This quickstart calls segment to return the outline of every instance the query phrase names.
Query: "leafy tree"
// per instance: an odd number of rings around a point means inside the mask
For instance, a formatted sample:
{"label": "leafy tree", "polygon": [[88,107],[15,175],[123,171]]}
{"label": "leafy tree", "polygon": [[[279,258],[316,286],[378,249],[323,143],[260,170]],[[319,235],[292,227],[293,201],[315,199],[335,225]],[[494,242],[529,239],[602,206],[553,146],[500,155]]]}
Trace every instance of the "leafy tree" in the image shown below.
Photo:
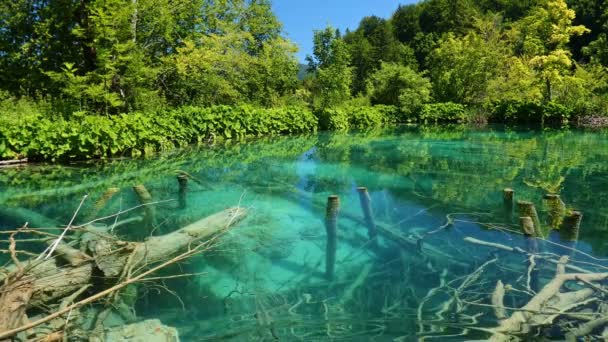
{"label": "leafy tree", "polygon": [[[586,35],[572,37],[569,46],[575,60],[587,62],[597,50],[594,47],[600,48],[605,45],[605,36],[608,31],[608,4],[606,1],[586,0],[567,0],[568,6],[575,11],[576,15],[573,22],[576,25],[583,25],[591,31]],[[591,44],[594,46],[591,50],[585,51],[585,48]]]}
{"label": "leafy tree", "polygon": [[527,14],[529,10],[535,6],[539,5],[540,2],[545,0],[481,0],[476,2],[480,10],[484,12],[499,13],[508,21],[517,21]]}
{"label": "leafy tree", "polygon": [[348,45],[352,60],[351,64],[354,68],[354,76],[352,90],[353,95],[365,93],[366,89],[366,81],[372,73],[380,68],[382,62],[393,62],[408,65],[414,68],[417,68],[413,50],[406,44],[399,42],[394,35],[391,22],[375,16],[370,16],[362,19],[357,30],[344,36],[344,40]]}
{"label": "leafy tree", "polygon": [[589,45],[583,48],[582,51],[592,62],[601,64],[608,67],[608,3],[603,2],[603,10],[595,8],[596,10],[592,16],[594,19],[590,20],[594,25],[590,26],[592,31],[590,35],[590,41]]}
{"label": "leafy tree", "polygon": [[486,99],[488,82],[497,74],[499,69],[504,63],[507,49],[500,39],[502,34],[499,17],[492,17],[485,21],[477,21],[478,31],[472,31],[462,38],[455,37],[453,34],[449,34],[442,40],[440,44],[429,56],[428,63],[430,74],[432,80],[435,99],[444,102],[450,101],[459,103],[476,104],[482,103]]}
{"label": "leafy tree", "polygon": [[368,92],[371,96],[372,104],[379,104],[394,105],[398,106],[405,115],[409,116],[417,111],[425,103],[431,101],[431,83],[427,78],[408,67],[394,63],[389,63],[383,62],[380,69],[371,76],[368,86]]}
{"label": "leafy tree", "polygon": [[562,81],[563,77],[569,74],[573,66],[572,55],[567,46],[572,36],[580,36],[590,31],[582,25],[572,25],[576,14],[569,8],[564,0],[550,0],[545,5],[536,7],[524,18],[515,25],[514,34],[517,40],[516,51],[519,55],[529,58],[529,66],[536,72],[539,82],[544,86],[543,95],[545,101],[552,101],[553,85]]}
{"label": "leafy tree", "polygon": [[439,33],[451,32],[460,33],[464,33],[471,25],[474,18],[477,13],[477,9],[472,0],[428,0],[422,3],[422,8],[420,16],[420,24],[423,32],[428,33],[432,32]]}
{"label": "leafy tree", "polygon": [[412,4],[408,5],[400,5],[394,13],[391,18],[392,25],[394,30],[395,37],[402,42],[409,42],[413,41],[417,34],[421,33],[422,29],[420,23],[420,18],[422,11],[422,6],[418,4]]}
{"label": "leafy tree", "polygon": [[350,66],[350,55],[346,44],[332,27],[329,26],[323,30],[318,30],[314,32],[314,37],[313,56],[307,56],[310,71],[314,74],[311,87],[313,96],[315,100],[314,106],[318,108],[324,108],[342,103],[350,97],[350,89],[352,81],[352,69]]}

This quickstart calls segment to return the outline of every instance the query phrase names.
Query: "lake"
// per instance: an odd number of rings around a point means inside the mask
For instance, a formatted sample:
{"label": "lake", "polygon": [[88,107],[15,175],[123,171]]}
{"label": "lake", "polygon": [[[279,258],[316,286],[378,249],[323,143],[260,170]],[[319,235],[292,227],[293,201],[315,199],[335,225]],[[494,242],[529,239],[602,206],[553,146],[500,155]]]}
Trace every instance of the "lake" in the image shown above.
{"label": "lake", "polygon": [[[139,284],[134,305],[138,318],[158,318],[165,324],[176,327],[183,341],[226,340],[233,341],[272,340],[393,341],[486,339],[498,320],[491,298],[499,280],[507,286],[504,302],[508,315],[525,303],[554,277],[556,260],[567,254],[571,266],[596,272],[608,265],[608,133],[600,131],[491,128],[407,126],[359,133],[267,138],[193,148],[138,160],[125,159],[60,165],[33,165],[0,169],[0,229],[21,227],[26,219],[30,228],[69,223],[83,196],[88,195],[74,222],[81,224],[99,217],[112,216],[97,223],[107,225],[123,240],[141,241],[150,235],[164,235],[233,205],[248,209],[245,220],[219,236],[210,250],[158,273],[169,278]],[[534,203],[545,235],[541,239],[527,238],[521,232],[517,203],[512,210],[503,202],[503,189],[512,188],[515,199]],[[562,215],[576,209],[584,216],[575,237],[560,230],[546,194],[558,194],[565,205]],[[327,275],[327,225],[336,228],[334,270]],[[540,335],[559,338],[565,333],[557,320],[538,329]],[[333,194],[340,198],[336,220],[326,220],[326,203]],[[140,205],[141,195],[132,188],[142,184],[155,205],[126,210]],[[45,247],[34,242],[24,242],[23,248],[39,254]],[[537,262],[530,266],[530,254],[539,254]],[[178,176],[188,180],[179,188]],[[371,218],[363,215],[369,203]],[[7,241],[2,241],[0,249],[7,249]]]}

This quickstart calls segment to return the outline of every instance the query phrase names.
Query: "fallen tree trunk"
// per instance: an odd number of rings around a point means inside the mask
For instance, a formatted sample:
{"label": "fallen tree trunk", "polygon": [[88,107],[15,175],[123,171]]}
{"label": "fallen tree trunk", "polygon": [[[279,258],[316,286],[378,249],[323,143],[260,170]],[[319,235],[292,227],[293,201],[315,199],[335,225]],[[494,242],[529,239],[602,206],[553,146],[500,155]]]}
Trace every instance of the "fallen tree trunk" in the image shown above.
{"label": "fallen tree trunk", "polygon": [[[93,275],[98,268],[108,277],[130,276],[133,271],[143,269],[147,266],[169,260],[182,250],[195,249],[205,241],[239,223],[248,214],[246,209],[234,207],[207,217],[169,234],[150,238],[143,242],[128,242],[117,240],[111,235],[99,231],[83,234],[81,244],[81,252],[65,244],[57,249],[58,253],[54,258],[43,260],[32,260],[23,263],[4,278],[4,282],[0,288],[0,332],[9,331],[22,321],[15,322],[14,315],[31,307],[50,303],[91,284]],[[77,256],[79,262],[75,263],[72,256]],[[92,256],[83,259],[83,254]]]}
{"label": "fallen tree trunk", "polygon": [[501,321],[498,327],[494,329],[495,332],[489,340],[494,342],[503,341],[512,341],[514,336],[528,333],[531,326],[536,326],[550,323],[547,316],[555,316],[551,320],[556,317],[559,313],[545,314],[541,313],[548,304],[550,300],[553,300],[552,307],[564,312],[578,303],[583,303],[585,299],[592,295],[594,291],[591,289],[585,289],[578,291],[561,293],[560,290],[566,282],[571,281],[583,280],[590,283],[604,280],[608,277],[608,273],[565,273],[565,267],[568,261],[568,257],[562,257],[557,266],[557,271],[555,277],[548,283],[524,306],[520,310],[515,312],[508,318]]}

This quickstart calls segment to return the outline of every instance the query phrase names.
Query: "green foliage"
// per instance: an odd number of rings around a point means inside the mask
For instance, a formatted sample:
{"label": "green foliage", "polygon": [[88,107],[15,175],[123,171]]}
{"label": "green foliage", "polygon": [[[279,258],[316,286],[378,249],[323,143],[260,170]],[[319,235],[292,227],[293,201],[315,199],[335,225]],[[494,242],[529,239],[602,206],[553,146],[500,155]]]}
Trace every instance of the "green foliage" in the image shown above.
{"label": "green foliage", "polygon": [[462,123],[466,121],[467,117],[467,111],[465,105],[449,102],[441,103],[425,104],[421,109],[419,117],[422,122],[429,123]]}
{"label": "green foliage", "polygon": [[314,73],[311,82],[311,91],[314,101],[312,107],[322,109],[339,105],[350,98],[352,78],[352,69],[349,65],[350,57],[347,46],[340,36],[339,32],[328,26],[326,29],[314,32],[314,41],[313,56],[308,56],[307,59],[309,66],[309,70]]}
{"label": "green foliage", "polygon": [[276,105],[281,97],[294,91],[296,87],[297,62],[294,56],[295,46],[280,36],[282,26],[272,12],[270,0],[205,1],[201,0],[169,0],[41,1],[19,1],[0,4],[0,89],[8,91],[16,96],[49,97],[64,114],[82,110],[107,114],[113,114],[137,111],[157,111],[167,106],[230,104],[252,103],[262,105]]}
{"label": "green foliage", "polygon": [[382,63],[381,68],[371,76],[368,86],[368,92],[371,98],[372,104],[380,104],[398,106],[405,117],[409,117],[420,109],[423,104],[431,100],[431,82],[421,74],[413,70],[408,67],[392,63]]}
{"label": "green foliage", "polygon": [[322,108],[316,111],[316,116],[318,117],[319,127],[321,130],[344,131],[348,130],[350,128],[349,123],[349,113],[345,110],[341,108],[337,107],[331,108]]}
{"label": "green foliage", "polygon": [[498,72],[500,66],[504,65],[506,48],[500,40],[502,34],[501,28],[493,25],[500,18],[493,17],[486,20],[477,22],[479,32],[472,31],[463,37],[457,37],[452,34],[446,35],[435,50],[430,54],[428,61],[430,76],[433,83],[433,90],[434,98],[438,101],[452,101],[460,103],[477,104],[483,102],[487,94],[488,83]]}
{"label": "green foliage", "polygon": [[561,124],[565,123],[573,115],[572,110],[564,106],[554,102],[544,103],[529,101],[505,101],[492,105],[492,114],[495,121],[502,121],[506,123],[538,123],[540,117],[542,122],[546,123]]}
{"label": "green foliage", "polygon": [[197,107],[185,107],[168,112],[156,114],[139,112],[108,117],[77,114],[70,120],[52,120],[34,115],[18,121],[3,120],[0,130],[0,159],[5,159],[26,156],[33,160],[48,160],[52,161],[75,160],[116,156],[137,156],[203,142],[206,139],[238,139],[250,136],[281,134],[292,134],[314,132],[317,126],[317,118],[305,108],[292,107],[265,109],[244,105],[239,107],[217,106],[205,108]]}
{"label": "green foliage", "polygon": [[345,131],[351,129],[363,129],[379,127],[385,124],[392,124],[399,123],[400,114],[397,106],[383,105],[368,106],[350,105],[343,105],[343,106],[331,108],[325,108],[316,112],[319,119],[319,129],[326,130]]}
{"label": "green foliage", "polygon": [[415,59],[413,49],[406,44],[399,42],[396,37],[392,26],[392,22],[375,16],[369,16],[362,19],[357,29],[345,35],[344,40],[348,46],[351,56],[351,64],[354,69],[354,75],[352,87],[352,95],[366,94],[366,83],[371,74],[378,70],[383,62],[390,62],[409,66],[417,70],[417,62]]}

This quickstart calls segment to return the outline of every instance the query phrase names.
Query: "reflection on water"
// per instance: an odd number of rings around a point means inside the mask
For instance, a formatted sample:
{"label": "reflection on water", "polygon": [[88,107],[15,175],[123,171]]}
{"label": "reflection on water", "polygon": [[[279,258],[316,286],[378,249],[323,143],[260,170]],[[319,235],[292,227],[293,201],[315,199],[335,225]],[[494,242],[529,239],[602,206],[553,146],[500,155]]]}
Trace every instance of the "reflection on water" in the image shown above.
{"label": "reflection on water", "polygon": [[[277,138],[220,147],[195,149],[147,160],[125,160],[62,166],[34,166],[0,169],[0,229],[20,227],[27,218],[30,227],[68,223],[83,194],[90,194],[80,221],[95,211],[95,202],[110,186],[121,189],[96,216],[107,215],[139,204],[131,186],[143,183],[155,201],[179,198],[176,175],[184,172],[190,175],[185,209],[176,209],[177,201],[158,203],[156,210],[155,234],[166,233],[225,208],[239,204],[251,209],[246,220],[220,238],[218,246],[210,252],[164,272],[198,274],[139,288],[136,310],[140,317],[159,317],[164,323],[178,328],[183,340],[308,340],[381,341],[427,339],[447,340],[484,339],[490,335],[483,329],[496,326],[497,321],[490,299],[498,279],[511,287],[504,297],[505,307],[520,307],[555,273],[554,264],[540,262],[531,278],[525,256],[465,242],[466,237],[529,250],[531,241],[522,237],[515,218],[512,225],[503,213],[502,189],[514,188],[516,199],[535,202],[541,221],[548,226],[550,212],[542,197],[548,193],[558,193],[569,209],[580,210],[584,215],[578,242],[561,241],[557,232],[552,232],[545,241],[535,241],[535,247],[549,259],[570,254],[572,264],[590,262],[603,265],[597,258],[608,255],[608,241],[604,240],[608,225],[608,140],[605,132],[480,130],[457,128],[406,128],[346,135],[321,134],[317,136]],[[326,233],[324,221],[326,199],[334,193],[340,197],[335,278],[330,282],[325,279]],[[375,223],[382,229],[376,248],[370,244],[357,190],[361,185],[369,189]],[[121,226],[116,232],[123,239],[143,239],[138,222]],[[555,337],[564,333],[548,327],[542,334]],[[121,220],[142,214],[142,208],[122,215]],[[575,253],[568,245],[589,254]]]}

